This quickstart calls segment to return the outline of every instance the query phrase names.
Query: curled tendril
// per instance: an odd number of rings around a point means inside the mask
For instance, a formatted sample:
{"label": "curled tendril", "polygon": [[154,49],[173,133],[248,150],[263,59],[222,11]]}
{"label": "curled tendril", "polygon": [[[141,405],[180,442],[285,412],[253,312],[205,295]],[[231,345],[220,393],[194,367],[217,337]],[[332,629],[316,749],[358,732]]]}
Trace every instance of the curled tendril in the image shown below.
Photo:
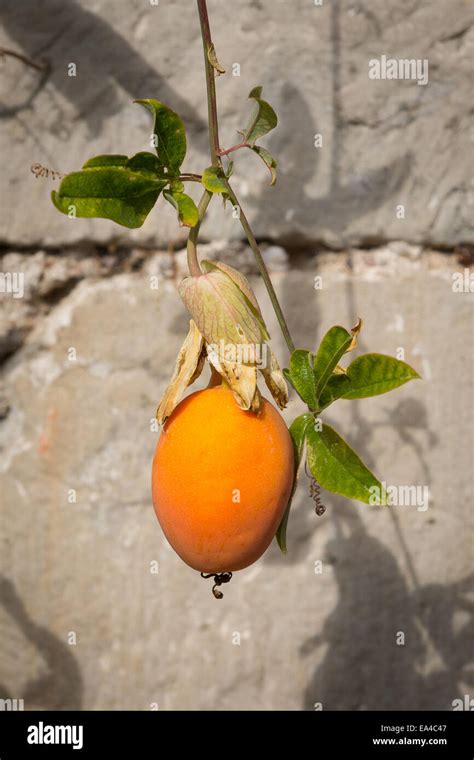
{"label": "curled tendril", "polygon": [[54,180],[61,179],[65,176],[59,172],[50,169],[44,166],[39,163],[34,163],[31,167],[31,173],[35,174],[36,178],[41,177],[49,177]]}
{"label": "curled tendril", "polygon": [[212,593],[216,599],[222,599],[224,594],[220,591],[218,587],[223,584],[230,582],[232,576],[232,572],[226,572],[214,574],[215,573],[205,573],[201,572],[201,577],[205,579],[214,578],[214,585],[212,588]]}
{"label": "curled tendril", "polygon": [[309,494],[313,501],[314,501],[315,507],[314,507],[316,515],[321,516],[325,513],[326,509],[325,505],[321,502],[321,486],[308,470],[306,461],[305,463],[305,471],[307,476],[310,480]]}

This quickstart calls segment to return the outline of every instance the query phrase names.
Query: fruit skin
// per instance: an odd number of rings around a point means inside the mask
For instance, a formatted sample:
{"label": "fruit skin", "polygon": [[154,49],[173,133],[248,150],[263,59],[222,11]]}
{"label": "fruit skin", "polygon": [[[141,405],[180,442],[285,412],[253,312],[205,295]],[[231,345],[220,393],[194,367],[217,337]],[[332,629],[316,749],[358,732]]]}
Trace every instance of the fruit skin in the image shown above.
{"label": "fruit skin", "polygon": [[181,401],[165,424],[156,448],[152,474],[152,491],[154,508],[166,538],[183,561],[199,572],[214,573],[240,570],[255,562],[269,546],[286,508],[293,484],[294,460],[292,441],[284,420],[274,406],[264,398],[260,414],[240,410],[227,386],[222,385],[195,392]]}

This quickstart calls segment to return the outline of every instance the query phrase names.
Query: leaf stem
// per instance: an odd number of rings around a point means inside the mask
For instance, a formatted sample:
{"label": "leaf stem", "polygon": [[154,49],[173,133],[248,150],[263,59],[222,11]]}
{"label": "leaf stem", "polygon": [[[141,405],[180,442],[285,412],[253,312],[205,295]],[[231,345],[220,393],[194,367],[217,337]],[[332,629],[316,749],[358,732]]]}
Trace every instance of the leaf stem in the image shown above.
{"label": "leaf stem", "polygon": [[202,175],[194,173],[183,173],[177,178],[181,181],[190,181],[201,182],[202,178]]}
{"label": "leaf stem", "polygon": [[253,252],[256,262],[265,285],[276,316],[290,354],[296,349],[283,313],[266,266],[259,247],[243,209],[239,201],[228,180],[226,180],[229,197],[234,206],[238,207],[240,220],[242,226],[246,234],[250,246]]}
{"label": "leaf stem", "polygon": [[230,148],[223,150],[225,149],[219,149],[218,151],[218,155],[221,156],[226,156],[233,152],[238,150],[242,148],[248,148],[252,147],[246,142],[243,142],[233,146]]}
{"label": "leaf stem", "polygon": [[[218,153],[219,147],[217,107],[214,70],[209,59],[209,52],[212,46],[211,34],[206,4],[205,0],[197,0],[204,54],[208,110],[209,145],[212,165],[219,167],[221,163]],[[201,224],[212,196],[211,192],[205,190],[198,204],[199,222],[190,231],[187,243],[187,256],[188,266],[191,276],[198,276],[202,274],[197,253],[197,241]],[[200,175],[187,175],[188,179],[192,180]]]}

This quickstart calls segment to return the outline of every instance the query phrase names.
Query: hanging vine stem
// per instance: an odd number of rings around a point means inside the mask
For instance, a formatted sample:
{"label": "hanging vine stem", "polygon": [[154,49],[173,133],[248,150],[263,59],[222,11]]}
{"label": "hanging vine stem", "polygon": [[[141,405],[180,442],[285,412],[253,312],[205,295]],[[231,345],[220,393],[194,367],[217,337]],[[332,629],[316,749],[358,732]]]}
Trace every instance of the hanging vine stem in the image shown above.
{"label": "hanging vine stem", "polygon": [[228,180],[226,180],[229,197],[234,206],[239,209],[239,216],[241,224],[245,232],[256,261],[278,321],[290,354],[295,350],[295,348],[287,323],[284,316],[276,293],[258,245],[246,216],[240,203]]}
{"label": "hanging vine stem", "polygon": [[[224,153],[219,146],[217,103],[215,81],[215,70],[211,63],[209,53],[214,50],[208,16],[206,0],[197,0],[204,54],[209,124],[209,143],[212,166],[222,168],[220,155]],[[294,351],[294,345],[289,329],[259,247],[243,209],[236,196],[229,182],[227,180],[227,189],[230,200],[239,210],[239,218],[253,253],[290,354]],[[197,253],[197,240],[200,224],[205,214],[210,201],[205,192],[198,206],[200,222],[190,232],[188,239],[187,251],[190,273],[195,276],[201,274]]]}
{"label": "hanging vine stem", "polygon": [[204,54],[205,70],[207,92],[208,114],[209,137],[211,161],[213,166],[221,166],[221,162],[219,156],[219,139],[218,126],[217,103],[215,83],[215,71],[210,61],[209,54],[214,48],[212,41],[209,21],[206,0],[197,0]]}

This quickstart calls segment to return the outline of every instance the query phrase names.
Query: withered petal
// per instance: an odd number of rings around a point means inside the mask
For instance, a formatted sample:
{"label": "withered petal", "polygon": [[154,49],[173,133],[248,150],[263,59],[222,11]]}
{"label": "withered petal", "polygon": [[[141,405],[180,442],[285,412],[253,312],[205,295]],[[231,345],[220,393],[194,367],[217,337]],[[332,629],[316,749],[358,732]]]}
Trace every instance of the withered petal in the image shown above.
{"label": "withered petal", "polygon": [[261,402],[261,397],[257,387],[257,370],[255,366],[245,365],[240,363],[227,361],[220,359],[217,352],[207,347],[208,360],[223,378],[230,388],[239,407],[246,411],[251,410],[257,412],[260,410]]}
{"label": "withered petal", "polygon": [[187,386],[188,386],[198,378],[202,371],[205,358],[204,344],[204,340],[196,325],[193,320],[190,320],[190,328],[187,336],[179,352],[176,362],[174,373],[159,404],[156,415],[159,424],[163,424],[173,411],[180,400]]}
{"label": "withered petal", "polygon": [[267,343],[266,348],[270,355],[269,359],[266,366],[260,368],[266,384],[278,406],[282,409],[284,409],[288,402],[288,387],[275,355],[269,345]]}

